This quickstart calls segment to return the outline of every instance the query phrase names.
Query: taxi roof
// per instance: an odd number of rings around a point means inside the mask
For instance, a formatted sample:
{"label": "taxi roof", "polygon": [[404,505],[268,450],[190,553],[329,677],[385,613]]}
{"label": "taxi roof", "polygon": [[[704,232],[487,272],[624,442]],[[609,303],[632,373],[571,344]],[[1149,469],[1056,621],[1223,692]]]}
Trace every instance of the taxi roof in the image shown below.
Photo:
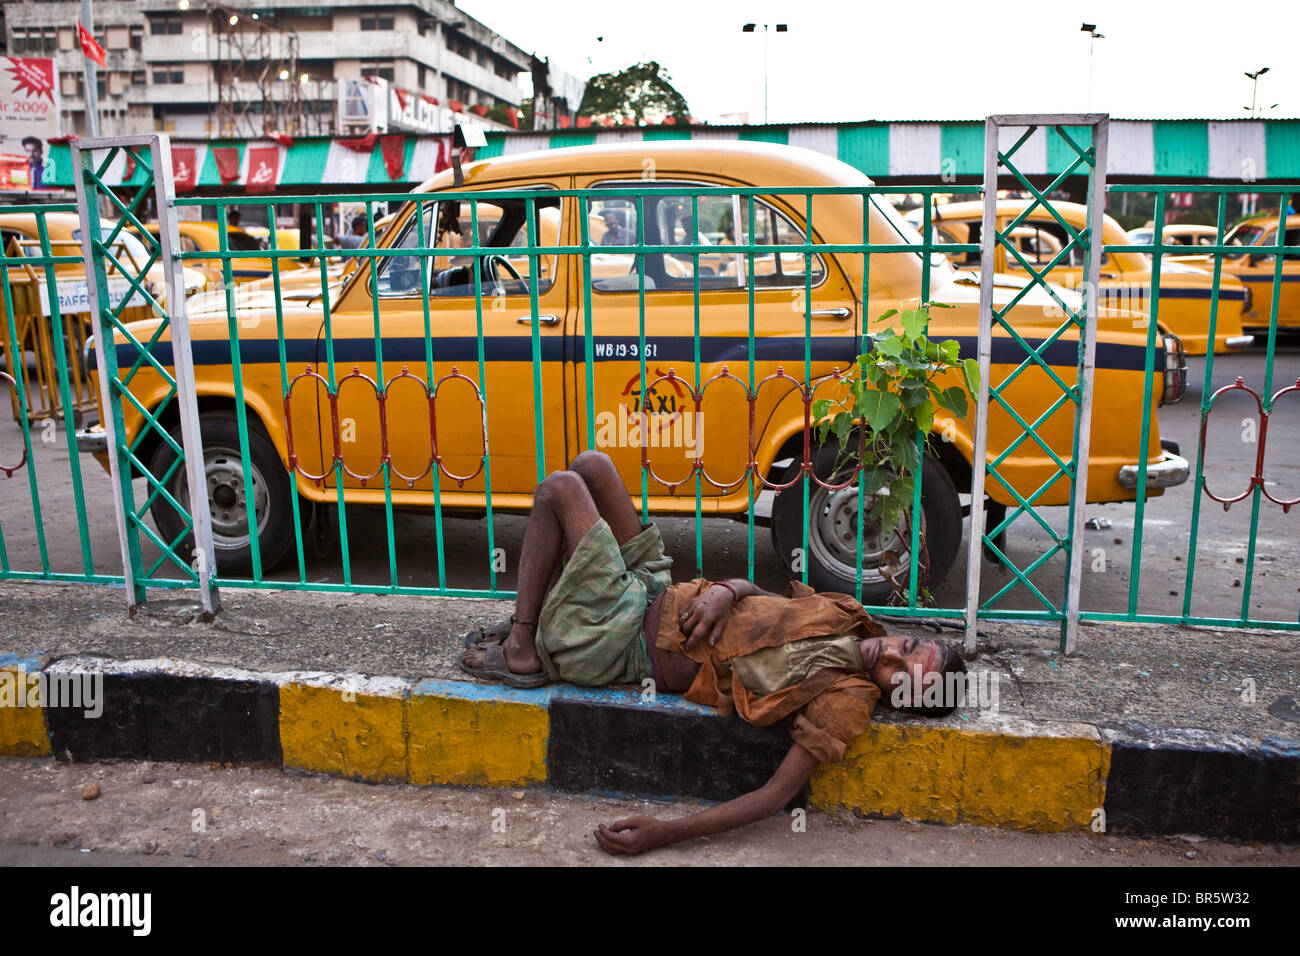
{"label": "taxi roof", "polygon": [[[477,160],[464,168],[465,189],[491,182],[527,177],[550,178],[573,175],[634,174],[640,180],[647,167],[643,161],[652,160],[655,179],[687,175],[719,174],[736,182],[768,187],[851,186],[872,185],[871,180],[852,166],[816,151],[779,144],[720,140],[684,141],[637,141],[547,149]],[[447,169],[415,188],[417,193],[452,188],[453,172]]]}

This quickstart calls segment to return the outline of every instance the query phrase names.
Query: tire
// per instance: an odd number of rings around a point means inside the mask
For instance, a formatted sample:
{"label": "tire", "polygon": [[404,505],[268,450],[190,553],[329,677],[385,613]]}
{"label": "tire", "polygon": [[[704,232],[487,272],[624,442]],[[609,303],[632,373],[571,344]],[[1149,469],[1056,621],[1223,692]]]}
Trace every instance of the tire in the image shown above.
{"label": "tire", "polygon": [[[234,411],[203,413],[199,418],[208,485],[216,564],[219,575],[249,574],[252,570],[252,553],[248,533],[238,426]],[[285,560],[294,544],[294,527],[289,473],[261,424],[251,414],[247,420],[250,465],[256,498],[258,541],[263,572],[269,571]],[[159,496],[150,511],[164,541],[173,541],[185,526],[180,514]],[[160,444],[151,459],[150,472],[157,477],[165,473],[177,456],[166,442]],[[187,480],[182,466],[167,484],[167,491],[182,505],[188,505]],[[179,424],[169,432],[175,441],[181,444],[181,430]],[[184,545],[186,555],[193,549],[193,536],[187,534]]]}
{"label": "tire", "polygon": [[[858,495],[856,482],[838,491],[829,491],[813,483],[809,491],[809,530],[807,556],[808,583],[817,590],[851,594],[855,592]],[[946,469],[936,460],[926,456],[923,463],[922,511],[929,562],[929,580],[932,585],[940,582],[951,568],[960,546],[963,519],[957,491]],[[772,538],[777,555],[792,578],[801,576],[794,568],[794,549],[803,548],[802,481],[776,494],[772,509]],[[880,547],[878,527],[873,538],[871,523],[863,526],[862,600],[864,604],[886,604],[894,589],[880,569]],[[819,447],[813,456],[814,472],[829,484],[839,450],[833,443]],[[906,586],[910,553],[909,542],[896,547],[902,570],[894,576]],[[866,496],[866,506],[870,508],[872,496]]]}

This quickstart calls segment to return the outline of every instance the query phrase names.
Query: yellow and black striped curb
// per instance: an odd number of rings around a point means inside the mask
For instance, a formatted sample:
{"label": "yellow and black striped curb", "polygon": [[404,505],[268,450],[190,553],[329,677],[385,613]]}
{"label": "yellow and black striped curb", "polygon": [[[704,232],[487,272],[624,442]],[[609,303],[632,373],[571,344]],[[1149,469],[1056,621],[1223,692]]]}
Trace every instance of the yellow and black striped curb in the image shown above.
{"label": "yellow and black striped curb", "polygon": [[[47,664],[40,656],[0,655],[0,754],[83,760],[113,758],[260,764],[332,774],[365,781],[494,787],[549,786],[564,790],[724,800],[754,789],[769,778],[791,743],[786,727],[756,728],[669,695],[558,686],[529,691],[469,682],[303,672],[263,673],[163,659],[120,661],[78,656]],[[1111,730],[1084,723],[1036,722],[978,713],[931,720],[888,714],[850,745],[844,761],[818,769],[803,797],[807,804],[822,809],[845,808],[866,815],[1043,831],[1174,833],[1291,842],[1300,837],[1300,741],[1138,728]],[[31,694],[44,680],[50,700]],[[80,685],[84,699],[68,697]]]}

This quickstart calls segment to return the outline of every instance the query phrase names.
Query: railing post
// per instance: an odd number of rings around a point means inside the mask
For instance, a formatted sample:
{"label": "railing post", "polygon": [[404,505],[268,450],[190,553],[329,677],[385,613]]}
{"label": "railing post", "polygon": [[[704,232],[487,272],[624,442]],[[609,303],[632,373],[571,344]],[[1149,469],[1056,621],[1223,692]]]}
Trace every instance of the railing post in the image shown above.
{"label": "railing post", "polygon": [[[1082,163],[1087,166],[1089,189],[1086,228],[1088,246],[1082,286],[1084,314],[1078,331],[1079,343],[1075,382],[1067,388],[1076,405],[1071,461],[1059,473],[1070,480],[1068,528],[1056,546],[1066,550],[1066,584],[1059,613],[1054,605],[1048,609],[1061,623],[1061,649],[1066,654],[1074,652],[1079,615],[1082,575],[1083,514],[1087,496],[1100,265],[1104,208],[1108,117],[1101,114],[989,115],[986,126],[978,345],[981,380],[976,402],[967,572],[964,649],[972,653],[976,650],[982,554],[986,539],[984,531],[984,499],[988,468],[987,437],[989,414],[995,256],[1002,234],[998,230],[998,171],[1004,165],[1038,198],[1036,202],[1050,209],[1050,187],[1040,193],[1011,162],[1011,158],[1036,129],[1058,130],[1067,141],[1063,128],[1069,126],[1088,127],[1092,134],[1091,157],[1085,149],[1058,180]],[[1025,128],[1029,130],[1004,154],[999,149],[999,132],[1002,127]],[[1035,273],[1028,284],[1046,286],[1049,280]],[[1066,327],[1080,318],[1077,312],[1067,310]],[[1035,495],[1018,510],[1031,511]],[[999,316],[998,321],[1014,334],[1014,330]],[[1017,573],[1020,580],[1028,585],[1026,573]],[[1052,337],[1060,336],[1066,329],[1057,328]],[[1024,213],[1009,225],[1014,228]]]}
{"label": "railing post", "polygon": [[199,424],[193,363],[185,299],[185,284],[175,212],[175,197],[169,139],[164,133],[132,136],[76,139],[70,145],[96,355],[116,517],[129,610],[133,613],[146,600],[138,530],[143,518],[135,512],[131,452],[125,434],[114,330],[114,318],[99,209],[101,197],[108,193],[103,176],[115,152],[148,150],[150,172],[140,192],[151,191],[159,223],[160,264],[164,275],[166,313],[157,312],[169,327],[178,407],[194,541],[193,564],[206,616],[219,612],[219,595],[214,581],[215,557]]}

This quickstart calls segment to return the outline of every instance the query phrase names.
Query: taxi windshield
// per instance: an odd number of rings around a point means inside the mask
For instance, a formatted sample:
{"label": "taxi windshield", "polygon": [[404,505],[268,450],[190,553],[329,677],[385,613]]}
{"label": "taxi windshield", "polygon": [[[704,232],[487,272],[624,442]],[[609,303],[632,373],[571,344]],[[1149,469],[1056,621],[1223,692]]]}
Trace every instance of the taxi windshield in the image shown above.
{"label": "taxi windshield", "polygon": [[[1232,230],[1224,239],[1226,245],[1252,246],[1261,244],[1268,231],[1265,227],[1250,225],[1240,225]],[[1244,253],[1228,254],[1228,258],[1240,258]]]}

